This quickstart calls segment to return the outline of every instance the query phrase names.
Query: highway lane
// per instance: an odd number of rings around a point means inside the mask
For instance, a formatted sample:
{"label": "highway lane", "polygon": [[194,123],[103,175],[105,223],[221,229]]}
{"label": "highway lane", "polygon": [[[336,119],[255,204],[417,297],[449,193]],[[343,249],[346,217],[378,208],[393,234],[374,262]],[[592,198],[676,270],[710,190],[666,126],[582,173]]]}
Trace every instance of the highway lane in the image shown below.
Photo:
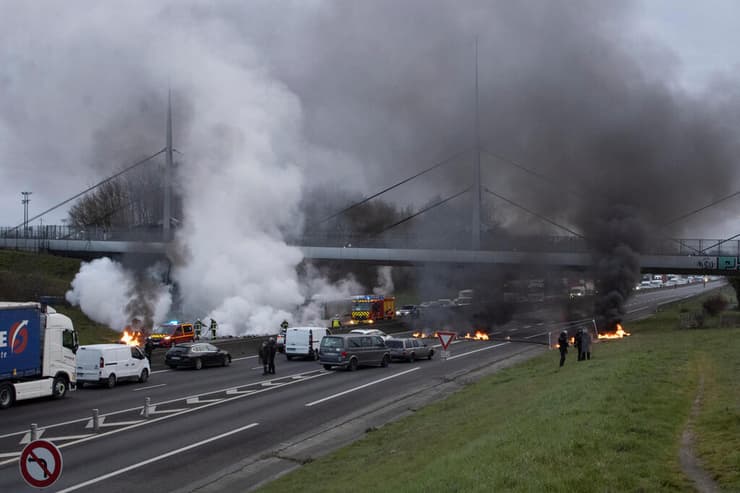
{"label": "highway lane", "polygon": [[[79,491],[131,491],[133,478],[146,478],[147,488],[153,491],[168,491],[188,485],[245,457],[269,454],[272,449],[348,416],[395,401],[401,396],[433,387],[453,374],[504,359],[530,346],[505,343],[461,342],[451,348],[452,358],[446,361],[436,359],[408,364],[398,363],[386,368],[367,368],[356,372],[326,371],[313,362],[286,362],[279,366],[296,370],[311,369],[307,372],[289,373],[285,376],[260,381],[260,388],[253,393],[201,396],[203,400],[214,400],[168,417],[164,415],[138,423],[136,413],[124,413],[115,417],[116,421],[132,424],[112,428],[106,433],[61,444],[65,460],[65,471],[59,485],[60,490],[115,473],[123,467],[138,466],[135,474],[122,473],[89,485]],[[0,467],[0,491],[26,491],[17,475],[17,463],[9,463]],[[79,423],[63,431],[72,434],[90,432]],[[220,438],[187,450],[182,449],[215,437]],[[169,453],[174,455],[155,459]]]}
{"label": "highway lane", "polygon": [[[466,341],[453,344],[450,359],[417,362],[413,364],[395,363],[386,369],[370,368],[356,372],[324,371],[316,362],[278,360],[278,376],[271,378],[263,377],[254,357],[247,357],[234,362],[231,367],[158,372],[145,384],[123,384],[113,389],[85,388],[58,402],[32,401],[3,412],[0,433],[0,451],[17,453],[22,447],[22,439],[31,421],[47,427],[44,437],[79,437],[66,440],[54,440],[62,449],[65,459],[65,471],[59,487],[67,488],[113,474],[126,467],[135,468],[86,486],[79,491],[132,491],[132,478],[146,478],[147,490],[170,491],[187,487],[207,476],[221,477],[224,470],[243,460],[274,455],[274,450],[286,447],[300,438],[340,425],[350,416],[360,416],[390,405],[401,396],[416,392],[429,393],[454,376],[504,360],[521,351],[544,351],[545,347],[516,343]],[[627,304],[633,316],[640,316],[654,309],[656,304],[701,292],[705,288],[696,285],[640,293]],[[512,322],[504,330],[522,339],[556,329],[557,323],[544,317]],[[17,463],[10,457],[0,457],[0,491],[26,491],[18,475]],[[88,427],[90,410],[96,406],[105,417],[100,434]],[[148,419],[141,416],[143,400],[148,394],[155,405],[154,412]],[[275,459],[271,472],[296,465],[295,461]],[[47,425],[75,419],[80,421],[52,428]]]}

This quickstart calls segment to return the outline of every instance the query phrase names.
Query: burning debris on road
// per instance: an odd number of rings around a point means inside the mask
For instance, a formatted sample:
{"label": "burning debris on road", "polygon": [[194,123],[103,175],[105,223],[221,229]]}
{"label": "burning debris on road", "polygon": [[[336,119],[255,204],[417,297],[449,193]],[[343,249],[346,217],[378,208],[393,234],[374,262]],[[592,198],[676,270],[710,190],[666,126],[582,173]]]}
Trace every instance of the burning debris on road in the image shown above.
{"label": "burning debris on road", "polygon": [[597,336],[599,340],[620,339],[631,335],[630,333],[625,331],[620,323],[617,323],[614,331],[603,333],[599,333]]}

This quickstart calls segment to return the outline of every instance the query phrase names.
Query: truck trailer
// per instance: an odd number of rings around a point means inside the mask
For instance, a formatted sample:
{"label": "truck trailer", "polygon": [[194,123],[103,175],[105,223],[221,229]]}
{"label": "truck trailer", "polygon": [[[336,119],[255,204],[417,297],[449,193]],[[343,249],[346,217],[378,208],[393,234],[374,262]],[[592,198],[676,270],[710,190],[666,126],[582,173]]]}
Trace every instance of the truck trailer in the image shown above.
{"label": "truck trailer", "polygon": [[55,311],[52,307],[36,302],[0,302],[0,409],[11,407],[17,401],[47,396],[58,398],[64,397],[68,391],[76,389],[76,352],[78,345],[77,336],[70,318]]}

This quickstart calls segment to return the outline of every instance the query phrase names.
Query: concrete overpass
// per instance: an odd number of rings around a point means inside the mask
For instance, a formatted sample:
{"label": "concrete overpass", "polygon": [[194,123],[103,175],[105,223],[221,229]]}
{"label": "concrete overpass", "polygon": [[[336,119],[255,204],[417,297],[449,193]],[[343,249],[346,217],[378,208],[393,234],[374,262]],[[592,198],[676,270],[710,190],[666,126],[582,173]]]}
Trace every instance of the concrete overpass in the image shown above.
{"label": "concrete overpass", "polygon": [[[288,242],[299,248],[306,259],[327,261],[360,262],[390,265],[445,264],[464,266],[494,264],[560,268],[585,270],[593,265],[593,258],[584,243],[571,241],[551,241],[505,242],[480,250],[456,248],[422,248],[409,244],[385,240],[386,246],[347,242],[344,246],[328,245],[315,245],[319,240],[303,238],[303,242],[296,240]],[[701,249],[691,245],[690,241],[699,246],[716,244],[718,240],[675,240],[663,252],[654,250],[641,256],[641,267],[644,272],[727,275],[737,273],[740,263],[739,246],[735,241],[707,250],[707,254],[697,254]],[[139,255],[164,256],[170,243],[161,241],[121,240],[97,238],[53,239],[41,237],[31,238],[0,238],[0,248],[33,251],[44,251],[54,254],[90,258],[102,256]],[[325,239],[322,243],[336,243]]]}

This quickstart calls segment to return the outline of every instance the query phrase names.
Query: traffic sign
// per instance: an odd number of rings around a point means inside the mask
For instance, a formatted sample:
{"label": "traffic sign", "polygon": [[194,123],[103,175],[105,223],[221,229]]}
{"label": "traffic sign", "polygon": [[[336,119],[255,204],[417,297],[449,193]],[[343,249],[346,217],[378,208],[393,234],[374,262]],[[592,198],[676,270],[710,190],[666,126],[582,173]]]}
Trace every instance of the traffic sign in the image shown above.
{"label": "traffic sign", "polygon": [[28,444],[23,450],[19,459],[19,465],[21,474],[24,479],[30,486],[38,488],[45,488],[50,486],[60,477],[62,470],[62,458],[60,450],[51,442],[44,440],[35,440]]}
{"label": "traffic sign", "polygon": [[447,349],[449,345],[456,336],[457,334],[454,332],[437,332],[438,337],[444,350],[448,350]]}

